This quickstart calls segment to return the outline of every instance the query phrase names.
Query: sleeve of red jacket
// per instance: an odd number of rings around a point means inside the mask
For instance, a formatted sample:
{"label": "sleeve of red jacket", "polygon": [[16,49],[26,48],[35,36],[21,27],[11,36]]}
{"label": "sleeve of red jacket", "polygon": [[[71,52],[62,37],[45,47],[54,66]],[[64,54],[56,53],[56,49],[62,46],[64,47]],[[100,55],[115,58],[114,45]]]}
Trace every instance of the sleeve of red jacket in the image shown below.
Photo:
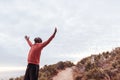
{"label": "sleeve of red jacket", "polygon": [[30,47],[32,46],[32,42],[28,39],[26,39],[26,40]]}
{"label": "sleeve of red jacket", "polygon": [[53,33],[53,35],[46,41],[42,43],[43,48],[44,47],[50,43],[55,36],[55,33]]}

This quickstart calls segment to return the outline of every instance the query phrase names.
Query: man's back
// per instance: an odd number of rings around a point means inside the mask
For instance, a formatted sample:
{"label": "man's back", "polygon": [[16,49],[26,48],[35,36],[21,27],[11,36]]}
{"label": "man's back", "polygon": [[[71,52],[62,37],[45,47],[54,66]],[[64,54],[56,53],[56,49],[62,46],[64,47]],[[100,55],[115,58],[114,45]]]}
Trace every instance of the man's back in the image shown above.
{"label": "man's back", "polygon": [[28,55],[28,63],[38,64],[39,66],[40,59],[41,51],[43,48],[42,43],[36,43],[32,45]]}

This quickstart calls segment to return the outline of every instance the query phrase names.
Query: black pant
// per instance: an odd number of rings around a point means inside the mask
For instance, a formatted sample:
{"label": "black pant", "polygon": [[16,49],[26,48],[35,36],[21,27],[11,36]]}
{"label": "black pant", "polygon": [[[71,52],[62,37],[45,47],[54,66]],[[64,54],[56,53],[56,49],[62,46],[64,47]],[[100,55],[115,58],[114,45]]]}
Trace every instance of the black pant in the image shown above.
{"label": "black pant", "polygon": [[25,75],[24,80],[38,80],[39,67],[39,65],[33,64],[28,64],[27,67]]}

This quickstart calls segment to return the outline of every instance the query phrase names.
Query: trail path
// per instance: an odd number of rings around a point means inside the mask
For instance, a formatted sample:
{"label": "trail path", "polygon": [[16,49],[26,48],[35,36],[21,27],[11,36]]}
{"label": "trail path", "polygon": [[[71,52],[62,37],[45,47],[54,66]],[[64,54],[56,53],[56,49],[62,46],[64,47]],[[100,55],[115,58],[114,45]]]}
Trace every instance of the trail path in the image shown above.
{"label": "trail path", "polygon": [[73,72],[72,68],[66,68],[66,69],[58,73],[57,76],[53,77],[53,80],[73,80]]}

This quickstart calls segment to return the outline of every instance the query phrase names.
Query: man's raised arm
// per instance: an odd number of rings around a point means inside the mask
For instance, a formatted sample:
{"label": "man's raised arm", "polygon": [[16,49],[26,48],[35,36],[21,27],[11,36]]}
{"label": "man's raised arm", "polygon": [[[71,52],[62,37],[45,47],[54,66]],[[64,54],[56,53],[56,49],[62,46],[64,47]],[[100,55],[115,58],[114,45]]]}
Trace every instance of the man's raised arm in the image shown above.
{"label": "man's raised arm", "polygon": [[57,30],[57,28],[55,28],[54,32],[47,41],[46,41],[42,43],[43,47],[44,47],[49,44],[54,37],[55,37]]}
{"label": "man's raised arm", "polygon": [[28,36],[25,36],[25,38],[30,47],[32,46],[32,42],[30,41]]}

